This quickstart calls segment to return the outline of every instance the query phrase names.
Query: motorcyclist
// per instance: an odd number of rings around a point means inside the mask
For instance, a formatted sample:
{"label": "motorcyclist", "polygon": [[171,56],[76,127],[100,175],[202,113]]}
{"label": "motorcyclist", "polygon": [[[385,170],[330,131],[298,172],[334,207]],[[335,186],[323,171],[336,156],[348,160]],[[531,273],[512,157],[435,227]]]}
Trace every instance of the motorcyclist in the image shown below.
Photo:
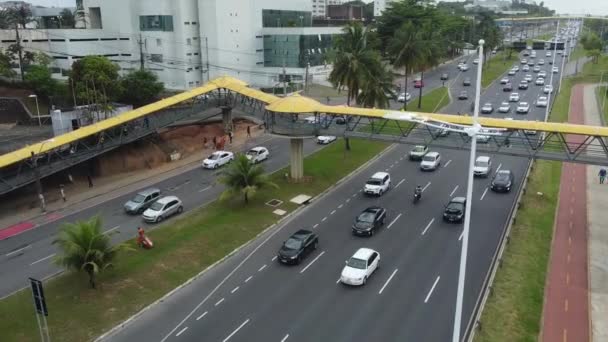
{"label": "motorcyclist", "polygon": [[417,185],[414,192],[414,196],[418,198],[419,200],[421,197],[422,191],[422,187],[419,185]]}

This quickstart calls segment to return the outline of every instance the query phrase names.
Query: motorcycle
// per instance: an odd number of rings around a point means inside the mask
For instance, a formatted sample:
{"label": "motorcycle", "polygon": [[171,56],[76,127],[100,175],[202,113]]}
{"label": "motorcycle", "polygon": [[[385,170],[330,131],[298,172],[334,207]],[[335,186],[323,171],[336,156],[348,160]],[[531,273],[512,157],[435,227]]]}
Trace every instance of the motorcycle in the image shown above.
{"label": "motorcycle", "polygon": [[421,192],[416,192],[414,193],[413,202],[416,203],[421,199]]}

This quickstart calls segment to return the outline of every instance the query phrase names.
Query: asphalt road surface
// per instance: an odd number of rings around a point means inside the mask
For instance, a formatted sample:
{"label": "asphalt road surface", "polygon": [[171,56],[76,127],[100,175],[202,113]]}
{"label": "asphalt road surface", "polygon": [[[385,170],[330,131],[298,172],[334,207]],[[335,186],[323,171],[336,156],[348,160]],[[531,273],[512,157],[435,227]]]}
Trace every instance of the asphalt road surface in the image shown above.
{"label": "asphalt road surface", "polygon": [[[314,202],[293,220],[267,233],[183,289],[153,308],[109,339],[113,341],[151,340],[174,341],[443,341],[451,339],[462,225],[442,222],[443,207],[451,197],[465,195],[468,155],[466,151],[441,150],[443,164],[439,170],[425,173],[419,170],[418,164],[407,159],[408,146],[399,145],[324,197]],[[498,194],[488,189],[490,179],[475,179],[472,203],[472,221],[464,303],[463,326],[468,323],[508,218],[528,163],[527,159],[505,156],[493,156],[493,172],[499,169],[511,169],[516,176],[516,186],[510,193]],[[355,288],[342,285],[338,281],[344,263],[359,247],[369,247],[381,252],[381,267],[363,287]],[[296,266],[281,265],[275,260],[280,244],[301,227],[311,229],[319,235],[319,248]],[[388,215],[385,226],[372,238],[355,237],[351,233],[351,225],[356,215],[371,204],[387,207]],[[378,198],[364,196],[361,192],[365,180],[376,171],[390,171],[393,188],[383,196]],[[511,92],[503,92],[501,83],[495,82],[482,94],[482,103],[491,102],[497,107]],[[527,115],[493,113],[488,116],[543,121],[546,109],[533,106]],[[522,100],[532,103],[540,95],[542,87],[531,84],[528,90],[519,90]],[[425,188],[422,199],[417,205],[412,203],[413,188],[418,184]],[[452,112],[463,106],[470,106],[470,101],[456,101],[451,107]],[[526,73],[520,71],[510,79],[517,86]],[[542,69],[550,73],[550,66],[547,62]]]}

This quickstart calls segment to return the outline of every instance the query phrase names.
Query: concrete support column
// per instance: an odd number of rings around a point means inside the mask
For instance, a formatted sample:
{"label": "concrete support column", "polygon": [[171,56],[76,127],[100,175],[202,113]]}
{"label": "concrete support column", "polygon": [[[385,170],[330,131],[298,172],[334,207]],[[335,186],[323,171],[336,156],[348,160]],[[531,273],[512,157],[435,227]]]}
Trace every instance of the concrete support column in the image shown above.
{"label": "concrete support column", "polygon": [[304,176],[303,161],[303,138],[290,138],[290,152],[291,178],[297,181],[301,180]]}
{"label": "concrete support column", "polygon": [[225,132],[231,132],[233,129],[232,112],[232,108],[228,106],[223,106],[222,108],[221,106],[222,112],[222,119],[223,125]]}

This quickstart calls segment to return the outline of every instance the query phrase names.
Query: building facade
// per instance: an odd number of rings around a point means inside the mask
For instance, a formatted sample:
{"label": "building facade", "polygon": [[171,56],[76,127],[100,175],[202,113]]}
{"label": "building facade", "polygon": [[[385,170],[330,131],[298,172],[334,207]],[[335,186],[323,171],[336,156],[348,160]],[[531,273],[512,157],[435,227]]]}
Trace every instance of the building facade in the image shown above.
{"label": "building facade", "polygon": [[312,15],[315,17],[321,17],[325,18],[328,17],[327,8],[327,6],[332,5],[339,5],[346,1],[338,0],[311,0],[312,2]]}
{"label": "building facade", "polygon": [[[53,56],[55,77],[64,77],[74,61],[88,55],[103,55],[116,62],[124,73],[143,67],[154,72],[168,89],[189,89],[200,85],[208,80],[219,76],[228,75],[240,78],[254,86],[273,87],[283,72],[292,75],[294,80],[303,79],[307,67],[327,66],[326,54],[329,50],[333,36],[342,32],[340,27],[312,27],[313,3],[309,0],[277,1],[273,0],[83,0],[76,5],[83,18],[77,24],[78,29],[27,29],[20,32],[24,49],[36,52],[41,51]],[[0,49],[15,43],[15,31],[0,31]]]}

